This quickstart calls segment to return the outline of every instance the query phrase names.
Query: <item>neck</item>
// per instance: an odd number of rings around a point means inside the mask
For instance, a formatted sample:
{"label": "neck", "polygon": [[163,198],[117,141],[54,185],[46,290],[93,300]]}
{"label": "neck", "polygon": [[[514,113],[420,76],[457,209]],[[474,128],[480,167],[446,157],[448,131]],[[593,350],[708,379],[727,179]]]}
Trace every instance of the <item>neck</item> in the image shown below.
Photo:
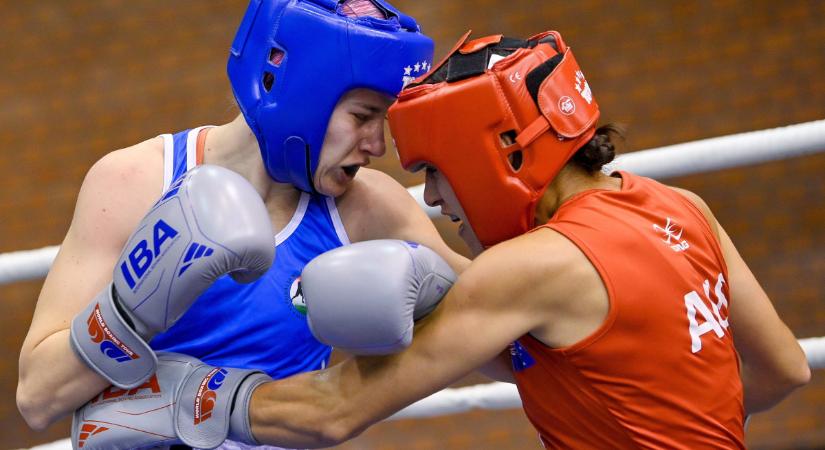
{"label": "neck", "polygon": [[233,121],[211,129],[208,133],[204,147],[204,163],[218,165],[233,170],[248,180],[264,200],[268,207],[294,209],[301,192],[290,184],[276,182],[269,177],[264,166],[257,139],[248,126],[242,115],[238,115]]}
{"label": "neck", "polygon": [[590,174],[574,164],[570,163],[564,166],[548,187],[537,205],[535,216],[535,224],[544,224],[551,218],[562,204],[581,192],[594,189],[617,190],[621,189],[622,182],[621,178],[612,177],[601,172]]}

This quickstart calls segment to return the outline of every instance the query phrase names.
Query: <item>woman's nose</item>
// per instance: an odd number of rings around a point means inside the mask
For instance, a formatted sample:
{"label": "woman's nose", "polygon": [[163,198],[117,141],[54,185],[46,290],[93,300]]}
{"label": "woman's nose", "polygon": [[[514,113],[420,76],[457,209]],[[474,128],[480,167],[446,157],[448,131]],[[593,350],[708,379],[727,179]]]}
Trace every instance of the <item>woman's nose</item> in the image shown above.
{"label": "woman's nose", "polygon": [[437,188],[437,181],[434,172],[427,170],[425,181],[423,196],[424,202],[429,206],[434,207],[438,205],[442,200]]}
{"label": "woman's nose", "polygon": [[379,157],[384,155],[386,151],[386,147],[384,137],[384,130],[383,121],[370,126],[366,134],[361,141],[361,150],[375,157]]}

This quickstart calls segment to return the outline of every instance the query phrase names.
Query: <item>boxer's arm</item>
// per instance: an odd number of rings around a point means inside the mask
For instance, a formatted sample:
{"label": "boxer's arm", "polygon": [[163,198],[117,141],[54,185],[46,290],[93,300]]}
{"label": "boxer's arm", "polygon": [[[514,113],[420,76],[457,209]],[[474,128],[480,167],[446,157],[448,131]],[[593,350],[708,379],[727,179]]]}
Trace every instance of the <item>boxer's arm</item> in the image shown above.
{"label": "boxer's arm", "polygon": [[512,367],[512,358],[509,349],[506,349],[498,355],[480,367],[479,367],[477,371],[486,377],[494,381],[510,383],[514,384],[515,380]]}
{"label": "boxer's arm", "polygon": [[[570,292],[553,292],[569,274],[562,262],[524,261],[523,254],[533,244],[526,239],[519,243],[510,242],[491,248],[474,261],[431,315],[421,320],[411,346],[401,353],[382,357],[357,357],[324,371],[309,373],[263,385],[253,393],[250,414],[253,433],[261,443],[302,448],[332,445],[354,437],[367,427],[412,403],[449,385],[502,352],[515,339],[545,324],[552,312],[547,303]],[[545,260],[552,260],[552,252],[547,253]]]}
{"label": "boxer's arm", "polygon": [[381,239],[399,239],[420,243],[432,249],[448,262],[454,271],[460,274],[469,264],[469,260],[451,249],[443,240],[432,222],[405,188],[388,175],[382,172],[365,168],[361,170],[348,191],[342,196],[336,199],[345,227],[353,242]]}
{"label": "boxer's arm", "polygon": [[741,375],[744,391],[745,413],[750,414],[771,408],[794,390],[808,382],[811,375],[806,357],[793,333],[780,318],[767,295],[748,267],[723,229],[719,227],[719,236],[721,245],[728,268],[730,292],[730,319],[736,349],[741,359]]}
{"label": "boxer's arm", "polygon": [[30,328],[22,347],[20,356],[17,403],[21,413],[32,428],[42,429],[87,401],[109,384],[79,359],[69,346],[69,329],[72,319],[111,279],[113,266],[128,236],[160,194],[162,182],[162,154],[158,142],[151,140],[129,148],[110,153],[95,164],[87,174],[80,191],[72,222],[39,296]]}
{"label": "boxer's arm", "polygon": [[807,383],[810,378],[810,369],[805,355],[792,332],[778,315],[769,298],[741,256],[728,235],[718,223],[709,208],[699,196],[683,189],[675,189],[690,200],[702,211],[718,238],[728,270],[730,293],[730,320],[736,349],[741,359],[741,376],[744,388],[745,412],[749,414],[769,409],[795,389]]}

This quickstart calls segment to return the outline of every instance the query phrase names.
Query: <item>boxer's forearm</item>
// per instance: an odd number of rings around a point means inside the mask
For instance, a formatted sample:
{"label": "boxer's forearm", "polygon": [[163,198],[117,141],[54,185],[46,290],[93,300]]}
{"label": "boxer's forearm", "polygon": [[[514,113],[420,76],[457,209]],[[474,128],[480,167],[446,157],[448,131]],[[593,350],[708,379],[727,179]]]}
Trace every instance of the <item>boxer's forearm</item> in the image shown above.
{"label": "boxer's forearm", "polygon": [[42,430],[85,403],[105,388],[109,386],[109,382],[92,370],[78,358],[69,345],[69,330],[65,329],[53,334],[39,343],[31,350],[22,354],[20,360],[20,370],[17,391],[17,407],[29,426],[36,430]]}
{"label": "boxer's forearm", "polygon": [[340,365],[324,371],[308,373],[265,384],[256,389],[252,397],[249,414],[253,434],[260,443],[293,448],[311,448],[328,447],[342,442],[356,435],[358,427],[350,410],[345,396],[335,388],[341,384],[334,381],[340,374]]}

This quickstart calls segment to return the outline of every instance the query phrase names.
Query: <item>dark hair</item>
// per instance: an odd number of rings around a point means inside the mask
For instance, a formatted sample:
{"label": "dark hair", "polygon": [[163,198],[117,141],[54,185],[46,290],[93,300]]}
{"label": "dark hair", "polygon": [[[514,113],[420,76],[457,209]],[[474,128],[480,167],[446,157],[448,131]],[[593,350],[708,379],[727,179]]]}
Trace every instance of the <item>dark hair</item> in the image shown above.
{"label": "dark hair", "polygon": [[591,174],[601,170],[604,165],[612,161],[615,156],[615,145],[613,141],[614,138],[624,139],[625,128],[622,125],[614,123],[609,123],[597,128],[595,134],[591,140],[577,151],[570,160],[575,163]]}

